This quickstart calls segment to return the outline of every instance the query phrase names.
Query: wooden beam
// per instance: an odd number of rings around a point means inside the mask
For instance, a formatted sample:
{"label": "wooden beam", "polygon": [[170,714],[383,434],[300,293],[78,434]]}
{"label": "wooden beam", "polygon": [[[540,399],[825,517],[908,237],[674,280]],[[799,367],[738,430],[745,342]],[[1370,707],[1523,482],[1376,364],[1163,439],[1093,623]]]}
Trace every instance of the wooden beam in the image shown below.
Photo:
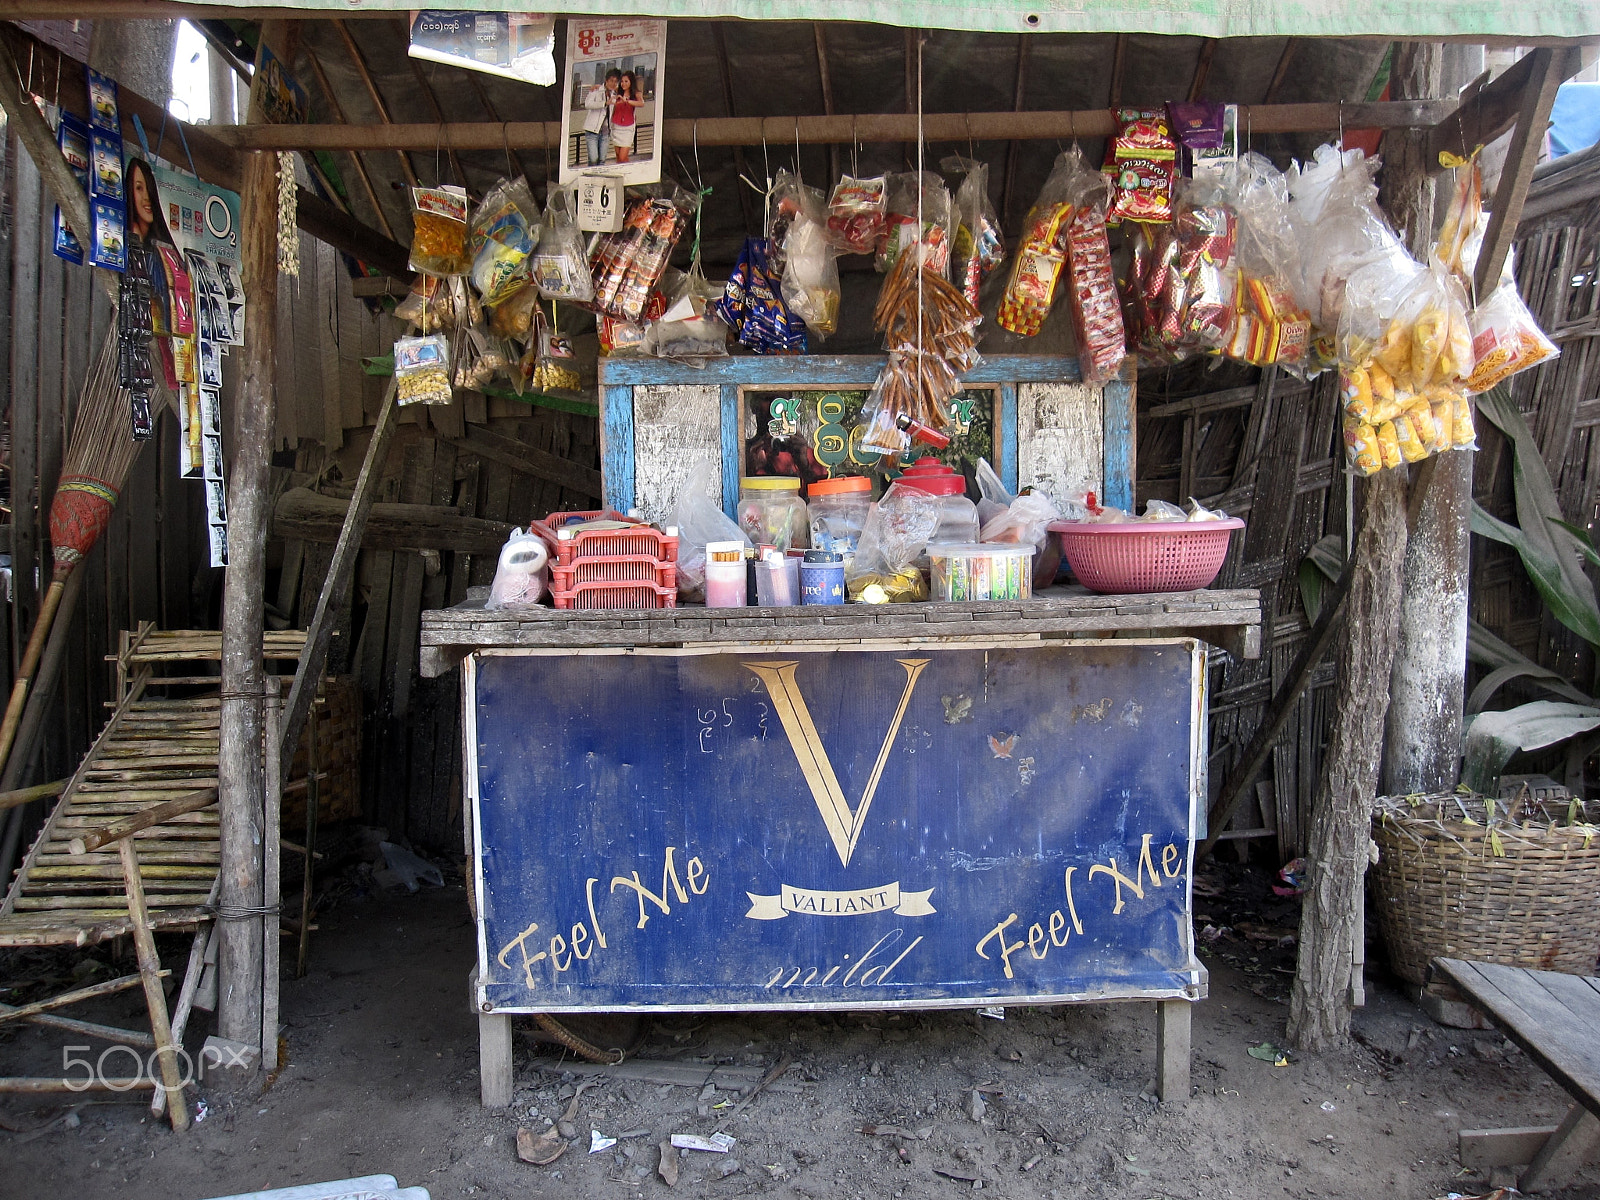
{"label": "wooden beam", "polygon": [[[828,58],[825,23],[813,21],[812,24],[824,115],[834,115],[835,105],[831,70]],[[829,170],[831,179],[838,179],[841,175],[841,157],[837,146],[831,146],[829,153]]]}
{"label": "wooden beam", "polygon": [[[1008,144],[1005,169],[1000,198],[999,218],[1005,228],[1015,228],[1018,224],[1011,219],[1011,207],[1014,196],[1016,171],[1021,152],[1021,139],[1012,139]],[[1013,113],[1021,113],[1024,109],[1031,40],[1028,35],[1018,35],[1013,94]]]}
{"label": "wooden beam", "polygon": [[[724,27],[720,21],[711,26],[726,119],[735,121],[735,91],[731,77],[731,64],[727,49]],[[750,192],[745,187],[736,185],[742,218],[746,231],[764,234],[764,230],[756,229],[757,220]],[[744,156],[743,145],[765,144],[766,140],[763,136],[747,143],[734,143],[734,155],[737,174],[746,180],[754,177]],[[692,121],[688,143],[693,146],[716,144],[701,137]],[[666,122],[658,119],[656,136],[663,139],[663,147],[671,143],[665,132]],[[558,141],[560,152],[564,157],[567,147]],[[555,134],[559,140],[560,128],[558,123],[547,123],[556,125]],[[678,144],[684,144],[680,138]]]}
{"label": "wooden beam", "polygon": [[[464,516],[453,508],[423,504],[376,503],[371,506],[361,538],[363,548],[394,551],[449,550],[497,555],[514,527],[509,523]],[[348,516],[351,502],[303,488],[287,489],[275,506],[272,531],[274,537],[299,539],[336,545]]]}
{"label": "wooden beam", "polygon": [[[1425,152],[1429,170],[1435,173],[1444,169],[1439,163],[1439,153],[1444,152],[1465,157],[1512,128],[1523,109],[1524,96],[1530,87],[1536,87],[1536,70],[1544,70],[1553,61],[1562,80],[1580,68],[1581,57],[1577,47],[1545,48],[1546,57],[1538,57],[1538,51],[1527,54],[1501,75],[1477,91],[1469,89],[1459,104],[1436,123],[1429,133]],[[1360,127],[1366,122],[1346,122]]]}
{"label": "wooden beam", "polygon": [[1126,34],[1119,33],[1115,35],[1111,73],[1108,94],[1107,108],[1113,110],[1121,105],[1122,89],[1126,59]]}
{"label": "wooden beam", "polygon": [[[462,150],[536,149],[560,146],[560,122],[448,123],[353,125],[333,124],[222,126],[211,131],[217,140],[235,149],[342,150],[429,150],[443,142]],[[661,123],[665,145],[688,147],[697,139],[700,146],[756,147],[763,143],[808,144],[892,143],[916,140],[916,114],[877,113],[794,116],[674,118]],[[1113,114],[1106,109],[1070,111],[927,113],[923,118],[928,142],[1039,140],[1106,137],[1114,133]],[[1432,127],[1452,109],[1449,100],[1417,100],[1344,104],[1342,108],[1345,127],[1390,129]],[[1251,130],[1256,133],[1334,132],[1340,127],[1341,106],[1335,103],[1302,103],[1251,107]]]}
{"label": "wooden beam", "polygon": [[1192,102],[1198,100],[1202,94],[1211,68],[1217,44],[1216,39],[1208,38],[1203,42],[1187,95],[1187,99]]}
{"label": "wooden beam", "polygon": [[[388,109],[374,81],[363,55],[350,33],[346,21],[336,18],[333,23],[378,115],[383,126],[393,126],[393,122]],[[412,188],[419,187],[419,182],[409,158],[402,148],[395,148],[403,174]],[[435,126],[436,132],[432,145],[437,146],[440,140],[450,140],[442,131],[443,126]]]}
{"label": "wooden beam", "polygon": [[395,381],[391,378],[377,417],[343,525],[333,551],[284,710],[281,763],[291,764],[325,667],[332,638],[346,605],[365,526],[379,487],[396,424],[397,390]]}
{"label": "wooden beam", "polygon": [[[439,103],[437,95],[429,81],[420,60],[407,54],[406,59],[414,78],[437,122],[442,126],[445,122],[445,115]],[[459,184],[464,187],[468,186],[467,177],[454,147],[447,141],[445,145],[446,153]],[[409,22],[403,19],[400,23],[402,38],[409,41]],[[475,78],[476,72],[466,71],[468,75]]]}
{"label": "wooden beam", "polygon": [[1275,102],[1288,76],[1290,68],[1295,60],[1302,41],[1297,38],[1288,38],[1285,43],[1272,78],[1263,98],[1263,105],[1270,105]]}
{"label": "wooden beam", "polygon": [[17,790],[0,792],[0,811],[30,803],[37,800],[59,795],[69,783],[71,779],[63,779]]}
{"label": "wooden beam", "polygon": [[161,980],[167,973],[161,969],[150,923],[143,882],[133,840],[123,837],[118,846],[138,966],[156,1047],[163,1090],[166,1094],[170,1120],[174,1131],[183,1132],[190,1127],[190,1115],[183,1094],[184,1079],[188,1072],[180,1070],[175,1046],[173,1042],[165,993]]}
{"label": "wooden beam", "polygon": [[83,855],[179,816],[209,807],[217,801],[218,789],[213,787],[188,792],[173,799],[144,809],[121,821],[102,827],[86,829],[69,840],[68,849],[74,855]]}
{"label": "wooden beam", "polygon": [[1533,51],[1522,61],[1531,61],[1529,80],[1523,90],[1514,130],[1491,209],[1474,275],[1474,289],[1478,297],[1485,297],[1498,281],[1516,235],[1527,193],[1544,139],[1567,57],[1545,47]]}
{"label": "wooden beam", "polygon": [[463,437],[446,439],[461,449],[507,466],[520,472],[549,480],[571,490],[598,499],[602,496],[600,471],[504,436],[485,426],[473,425]]}
{"label": "wooden beam", "polygon": [[[265,883],[263,790],[265,718],[263,657],[266,528],[269,517],[270,465],[277,392],[275,366],[278,277],[276,249],[277,162],[274,154],[256,151],[246,160],[241,194],[240,235],[243,286],[251,299],[246,311],[228,498],[230,533],[221,622],[221,685],[218,778],[221,852],[220,903],[235,913],[265,912]],[[248,917],[223,923],[220,939],[218,1033],[248,1045],[260,1045],[264,996],[264,918]],[[261,28],[247,116],[251,123],[264,121],[264,78],[260,57],[270,45],[282,49],[289,33],[286,21],[267,21]]]}

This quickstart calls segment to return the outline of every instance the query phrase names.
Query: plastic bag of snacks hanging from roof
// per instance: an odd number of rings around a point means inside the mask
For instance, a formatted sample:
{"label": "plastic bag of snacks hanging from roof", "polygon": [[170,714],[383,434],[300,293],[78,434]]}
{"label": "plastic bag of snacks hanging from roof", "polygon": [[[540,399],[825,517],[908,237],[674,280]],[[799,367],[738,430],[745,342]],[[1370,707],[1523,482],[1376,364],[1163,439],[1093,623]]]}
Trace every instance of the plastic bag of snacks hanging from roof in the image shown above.
{"label": "plastic bag of snacks hanging from roof", "polygon": [[434,188],[413,188],[413,235],[409,263],[411,270],[439,276],[464,275],[470,270],[472,262],[469,244],[467,196],[464,187],[442,186]]}
{"label": "plastic bag of snacks hanging from roof", "polygon": [[789,310],[771,273],[768,262],[769,242],[763,238],[746,238],[721,298],[714,301],[711,308],[717,318],[729,327],[740,342],[760,354],[797,354],[805,352],[807,344],[804,323]]}
{"label": "plastic bag of snacks hanging from roof", "polygon": [[525,180],[501,179],[474,211],[471,228],[472,267],[471,280],[485,304],[493,306],[529,285],[528,260],[537,245],[541,230],[540,210]]}
{"label": "plastic bag of snacks hanging from roof", "polygon": [[1098,386],[1117,376],[1127,349],[1120,301],[1112,268],[1106,225],[1106,208],[1110,191],[1103,175],[1085,168],[1076,172],[1069,184],[1069,197],[1074,210],[1060,236],[1067,256],[1068,292],[1077,344],[1081,378],[1087,383]]}
{"label": "plastic bag of snacks hanging from roof", "polygon": [[830,242],[844,253],[873,253],[883,236],[887,218],[887,177],[856,178],[846,174],[834,187],[828,202],[827,228]]}
{"label": "plastic bag of snacks hanging from roof", "polygon": [[1077,146],[1060,153],[1027,217],[1007,285],[998,309],[997,324],[1009,332],[1025,336],[1037,335],[1052,306],[1065,261],[1065,253],[1060,244],[1061,233],[1072,213],[1069,187],[1080,172],[1088,169]]}
{"label": "plastic bag of snacks hanging from roof", "polygon": [[913,172],[890,175],[889,180],[885,231],[877,249],[876,266],[881,273],[890,270],[900,254],[915,247],[920,251],[922,266],[941,274],[947,271],[951,238],[952,210],[950,193],[937,175],[925,171],[920,174]]}
{"label": "plastic bag of snacks hanging from roof", "polygon": [[595,245],[590,264],[595,292],[593,304],[601,313],[635,323],[642,321],[653,290],[666,269],[672,251],[700,203],[700,197],[668,182],[641,189],[631,189],[621,231],[600,236]]}
{"label": "plastic bag of snacks hanging from roof", "polygon": [[1177,144],[1172,135],[1167,113],[1160,109],[1116,109],[1118,131],[1107,146],[1106,170],[1113,180],[1114,193],[1107,219],[1113,223],[1124,221],[1155,223],[1171,222],[1173,215],[1173,194],[1177,178]]}
{"label": "plastic bag of snacks hanging from roof", "polygon": [[981,283],[1004,260],[1004,242],[998,213],[988,193],[989,165],[952,155],[943,160],[941,167],[946,173],[963,175],[954,200],[953,278],[970,304],[977,308]]}

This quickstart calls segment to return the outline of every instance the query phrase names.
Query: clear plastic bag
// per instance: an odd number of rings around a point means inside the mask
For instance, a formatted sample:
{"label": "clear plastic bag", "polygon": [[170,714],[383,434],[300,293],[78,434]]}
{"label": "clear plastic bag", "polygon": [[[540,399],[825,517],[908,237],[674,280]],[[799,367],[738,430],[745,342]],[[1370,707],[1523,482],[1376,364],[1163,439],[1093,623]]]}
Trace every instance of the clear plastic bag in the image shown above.
{"label": "clear plastic bag", "polygon": [[1470,325],[1474,363],[1466,383],[1466,390],[1474,394],[1484,392],[1514,375],[1557,356],[1559,349],[1542,331],[1513,285],[1502,284],[1470,315]]}
{"label": "clear plastic bag", "polygon": [[874,253],[884,233],[887,210],[887,177],[857,178],[848,175],[842,177],[833,189],[828,202],[827,229],[830,243],[846,253]]}
{"label": "clear plastic bag", "polygon": [[1195,522],[1220,521],[1229,519],[1226,512],[1220,509],[1215,510],[1207,509],[1191,496],[1188,502],[1188,507],[1185,517],[1188,521]]}
{"label": "clear plastic bag", "polygon": [[879,272],[888,272],[901,254],[915,248],[919,250],[923,267],[942,275],[947,271],[953,225],[951,198],[939,177],[930,172],[909,172],[889,176],[885,232],[877,250],[876,265]]}
{"label": "clear plastic bag", "polygon": [[872,507],[865,522],[855,556],[846,567],[847,594],[852,601],[879,602],[926,600],[928,594],[926,581],[916,563],[938,529],[943,509],[943,499],[906,484],[895,482]]}
{"label": "clear plastic bag", "polygon": [[412,188],[414,226],[409,262],[411,270],[438,276],[465,275],[471,266],[468,232],[468,200],[464,187],[445,186],[434,188]]}
{"label": "clear plastic bag", "polygon": [[676,283],[666,300],[666,310],[661,317],[647,325],[643,345],[644,353],[663,358],[703,361],[708,358],[728,356],[728,328],[715,314],[711,305],[724,293],[724,287],[707,281],[697,261]]}
{"label": "clear plastic bag", "polygon": [[564,187],[550,187],[547,206],[537,246],[529,261],[529,274],[540,294],[548,298],[586,304],[594,300],[594,282],[586,257],[583,236],[577,225],[575,213],[575,185]]}
{"label": "clear plastic bag", "polygon": [[790,311],[804,322],[808,329],[820,339],[832,335],[837,329],[841,291],[836,259],[838,251],[828,242],[825,225],[801,214],[789,226],[786,243],[786,262],[781,284],[781,294]]}
{"label": "clear plastic bag", "polygon": [[1097,387],[1116,377],[1127,349],[1120,297],[1112,267],[1106,220],[1110,189],[1104,174],[1084,169],[1073,174],[1068,186],[1073,212],[1061,235],[1067,258],[1068,292],[1072,311],[1082,381]]}
{"label": "clear plastic bag", "polygon": [[1005,509],[982,524],[979,539],[981,543],[1004,543],[1033,546],[1035,552],[1032,559],[1033,586],[1036,590],[1052,584],[1060,566],[1059,544],[1050,538],[1049,524],[1062,519],[1063,513],[1048,495],[1041,491],[1032,491],[1016,497]]}
{"label": "clear plastic bag", "polygon": [[790,249],[791,232],[796,224],[803,220],[825,227],[827,219],[826,196],[821,190],[804,184],[798,176],[781,167],[775,174],[769,199],[770,211],[767,234],[773,246],[772,261],[774,272],[780,277],[786,275]]}
{"label": "clear plastic bag", "polygon": [[1341,152],[1326,144],[1319,147],[1310,163],[1292,165],[1286,180],[1292,199],[1288,213],[1300,247],[1299,268],[1291,281],[1296,303],[1308,313],[1315,329],[1336,331],[1344,302],[1346,283],[1357,270],[1373,262],[1389,260],[1402,263],[1409,255],[1376,206],[1377,189],[1372,179],[1381,161],[1367,158],[1359,148]]}
{"label": "clear plastic bag", "polygon": [[1027,216],[1007,286],[999,304],[996,323],[1008,332],[1031,337],[1038,333],[1053,303],[1067,256],[1060,244],[1062,231],[1072,214],[1071,188],[1076,178],[1089,169],[1076,145],[1058,155],[1051,172]]}
{"label": "clear plastic bag", "polygon": [[667,267],[672,252],[698,208],[701,199],[669,182],[637,190],[629,188],[629,199],[621,231],[599,236],[590,260],[595,292],[594,304],[603,313],[632,323],[645,319],[651,296]]}
{"label": "clear plastic bag", "polygon": [[512,366],[499,340],[491,337],[486,330],[476,327],[469,327],[458,337],[454,365],[454,386],[463,390],[481,391],[497,376],[509,377]]}
{"label": "clear plastic bag", "polygon": [[404,405],[417,403],[449,404],[452,398],[449,343],[441,333],[424,336],[400,338],[394,344],[394,373],[397,390],[397,404]]}
{"label": "clear plastic bag", "polygon": [[513,530],[501,551],[485,608],[496,609],[537,605],[541,599],[548,585],[549,572],[548,567],[549,549],[543,539],[536,534],[518,528]]}
{"label": "clear plastic bag", "polygon": [[1142,522],[1183,522],[1189,519],[1187,515],[1180,507],[1169,502],[1157,499],[1152,499],[1147,501],[1144,514],[1137,519]]}
{"label": "clear plastic bag", "polygon": [[980,457],[975,470],[976,482],[980,495],[977,507],[980,526],[984,526],[1007,510],[1015,498],[1006,488],[987,458]]}
{"label": "clear plastic bag", "polygon": [[673,521],[679,532],[677,583],[680,599],[697,602],[704,600],[706,547],[708,543],[731,541],[748,548],[751,544],[738,524],[725,514],[721,505],[721,482],[720,465],[717,460],[707,457],[699,460],[690,470],[678,492]]}
{"label": "clear plastic bag", "polygon": [[473,254],[471,280],[486,305],[496,305],[528,285],[527,263],[541,236],[540,210],[525,179],[501,179],[479,205],[472,218],[471,243]]}
{"label": "clear plastic bag", "polygon": [[1004,242],[999,215],[988,193],[989,165],[952,155],[942,161],[941,168],[948,174],[962,174],[962,180],[956,191],[953,204],[954,237],[952,244],[952,277],[968,301],[977,307],[982,281],[1004,261]]}

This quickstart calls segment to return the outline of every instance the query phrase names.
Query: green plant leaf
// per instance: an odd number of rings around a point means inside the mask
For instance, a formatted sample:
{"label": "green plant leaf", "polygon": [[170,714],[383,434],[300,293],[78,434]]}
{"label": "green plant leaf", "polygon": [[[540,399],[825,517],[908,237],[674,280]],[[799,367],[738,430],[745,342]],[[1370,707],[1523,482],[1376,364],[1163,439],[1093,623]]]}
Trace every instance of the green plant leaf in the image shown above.
{"label": "green plant leaf", "polygon": [[1302,601],[1308,622],[1314,623],[1319,616],[1326,583],[1337,581],[1344,566],[1343,538],[1335,533],[1322,538],[1310,548],[1299,564],[1297,572]]}
{"label": "green plant leaf", "polygon": [[1583,572],[1575,539],[1567,529],[1552,530],[1553,523],[1564,521],[1558,498],[1536,439],[1503,385],[1477,397],[1478,410],[1507,437],[1513,448],[1513,481],[1519,527],[1498,520],[1474,502],[1471,530],[1515,548],[1535,587],[1558,620],[1592,644],[1600,646],[1600,608],[1596,602],[1594,586]]}
{"label": "green plant leaf", "polygon": [[1536,701],[1507,710],[1481,713],[1471,719],[1464,738],[1462,780],[1472,789],[1486,796],[1495,795],[1504,766],[1518,750],[1535,749],[1557,743],[1600,726],[1600,707],[1545,701]]}
{"label": "green plant leaf", "polygon": [[1552,523],[1571,534],[1579,551],[1592,565],[1600,567],[1600,550],[1596,549],[1589,531],[1579,526],[1560,519],[1551,518]]}

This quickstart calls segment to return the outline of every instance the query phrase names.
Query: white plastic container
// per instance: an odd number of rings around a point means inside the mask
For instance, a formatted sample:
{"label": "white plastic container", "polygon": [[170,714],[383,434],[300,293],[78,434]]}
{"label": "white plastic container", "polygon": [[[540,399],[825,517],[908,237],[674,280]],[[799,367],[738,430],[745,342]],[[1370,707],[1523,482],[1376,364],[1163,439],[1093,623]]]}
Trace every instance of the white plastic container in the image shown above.
{"label": "white plastic container", "polygon": [[709,542],[706,547],[705,576],[705,607],[725,608],[746,606],[748,594],[747,570],[744,555],[744,543],[736,541]]}
{"label": "white plastic container", "polygon": [[513,531],[501,551],[494,580],[485,607],[491,609],[538,604],[548,586],[548,572],[549,550],[542,538],[519,528]]}

